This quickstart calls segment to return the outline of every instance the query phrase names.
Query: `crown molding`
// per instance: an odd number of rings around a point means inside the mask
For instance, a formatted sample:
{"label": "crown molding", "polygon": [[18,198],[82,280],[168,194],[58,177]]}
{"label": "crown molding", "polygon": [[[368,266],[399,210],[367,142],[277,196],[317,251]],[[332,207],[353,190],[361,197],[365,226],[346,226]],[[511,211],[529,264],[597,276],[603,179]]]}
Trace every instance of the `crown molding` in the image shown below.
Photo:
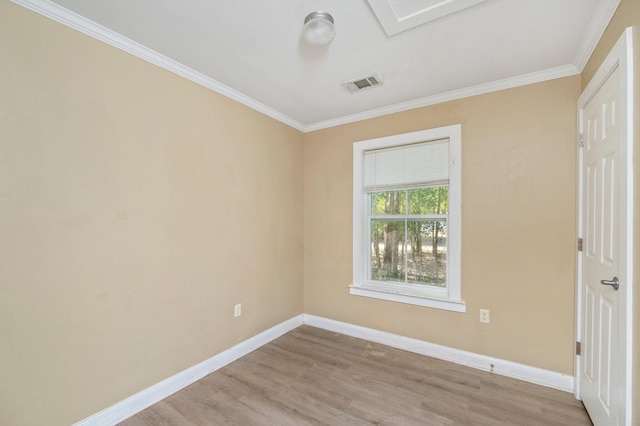
{"label": "crown molding", "polygon": [[573,63],[578,70],[582,72],[608,25],[619,5],[621,0],[606,0],[601,2],[595,12],[593,17],[588,26],[581,43]]}
{"label": "crown molding", "polygon": [[309,132],[337,126],[409,110],[474,96],[531,84],[578,74],[580,72],[574,65],[570,64],[562,66],[482,84],[461,89],[447,92],[410,101],[374,109],[367,111],[304,126],[304,131]]}
{"label": "crown molding", "polygon": [[62,7],[48,0],[10,0],[15,3],[42,15],[158,66],[238,102],[304,133],[328,128],[459,99],[578,74],[582,71],[621,0],[607,0],[599,6],[589,26],[573,64],[553,68],[447,92],[324,121],[308,124],[304,124],[203,74],[94,22]]}
{"label": "crown molding", "polygon": [[10,0],[17,4],[108,44],[178,75],[236,101],[300,131],[304,131],[304,125],[288,116],[253,99],[203,74],[134,41],[127,38],[107,28],[58,5],[47,0]]}

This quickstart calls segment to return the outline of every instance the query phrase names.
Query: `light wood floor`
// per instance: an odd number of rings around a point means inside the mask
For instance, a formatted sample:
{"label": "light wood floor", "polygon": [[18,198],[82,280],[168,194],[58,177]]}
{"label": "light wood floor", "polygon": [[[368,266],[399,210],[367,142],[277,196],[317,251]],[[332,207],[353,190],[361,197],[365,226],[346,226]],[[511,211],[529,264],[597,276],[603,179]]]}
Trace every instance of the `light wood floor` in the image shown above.
{"label": "light wood floor", "polygon": [[571,394],[488,373],[308,326],[301,326],[123,422],[125,426],[156,425],[323,425],[493,425],[563,425],[592,425],[583,406]]}

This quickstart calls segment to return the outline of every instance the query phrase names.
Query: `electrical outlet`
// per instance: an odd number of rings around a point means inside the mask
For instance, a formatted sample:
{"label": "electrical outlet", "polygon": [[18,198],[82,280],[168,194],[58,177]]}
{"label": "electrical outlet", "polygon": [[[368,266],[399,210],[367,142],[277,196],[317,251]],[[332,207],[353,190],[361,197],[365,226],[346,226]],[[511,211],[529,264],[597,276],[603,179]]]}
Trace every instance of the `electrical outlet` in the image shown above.
{"label": "electrical outlet", "polygon": [[242,305],[240,304],[236,304],[234,308],[234,317],[238,317],[241,316],[242,312]]}
{"label": "electrical outlet", "polygon": [[480,322],[483,323],[489,323],[490,321],[490,311],[486,309],[480,309]]}

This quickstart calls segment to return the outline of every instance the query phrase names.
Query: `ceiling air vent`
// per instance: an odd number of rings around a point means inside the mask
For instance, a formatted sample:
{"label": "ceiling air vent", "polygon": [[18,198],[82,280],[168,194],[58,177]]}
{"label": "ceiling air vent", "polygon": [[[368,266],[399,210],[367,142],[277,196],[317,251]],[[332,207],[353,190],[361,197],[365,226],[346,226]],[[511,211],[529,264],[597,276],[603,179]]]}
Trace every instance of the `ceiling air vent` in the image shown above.
{"label": "ceiling air vent", "polygon": [[373,87],[378,86],[383,84],[382,77],[378,74],[374,74],[369,76],[360,78],[342,83],[343,87],[345,87],[350,93],[354,93]]}

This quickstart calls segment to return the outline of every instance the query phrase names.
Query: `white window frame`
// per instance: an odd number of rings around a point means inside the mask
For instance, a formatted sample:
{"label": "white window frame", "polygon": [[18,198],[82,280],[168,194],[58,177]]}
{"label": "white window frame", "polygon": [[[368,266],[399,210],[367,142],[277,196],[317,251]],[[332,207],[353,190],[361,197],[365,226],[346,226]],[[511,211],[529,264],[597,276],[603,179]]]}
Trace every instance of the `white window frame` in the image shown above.
{"label": "white window frame", "polygon": [[[353,281],[349,288],[350,294],[458,312],[466,312],[466,304],[461,298],[461,152],[461,125],[454,125],[356,142],[353,146]],[[368,281],[368,269],[370,265],[367,248],[369,244],[367,228],[367,195],[363,189],[363,175],[364,153],[367,151],[449,138],[449,215],[447,223],[447,290],[418,285],[388,282],[376,282]]]}

